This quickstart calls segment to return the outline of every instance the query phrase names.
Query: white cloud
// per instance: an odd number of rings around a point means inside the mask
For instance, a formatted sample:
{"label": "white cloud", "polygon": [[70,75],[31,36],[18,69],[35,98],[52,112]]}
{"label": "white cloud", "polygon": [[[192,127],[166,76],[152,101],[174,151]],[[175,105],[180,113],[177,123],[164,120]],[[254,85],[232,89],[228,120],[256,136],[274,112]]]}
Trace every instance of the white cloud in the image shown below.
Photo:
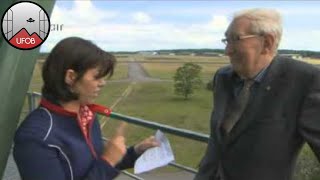
{"label": "white cloud", "polygon": [[280,45],[279,49],[286,49],[305,50],[310,50],[319,51],[318,44],[318,43],[320,40],[320,30],[312,30],[307,32],[307,36],[306,34],[301,34],[301,30],[286,30],[283,32],[283,36]]}
{"label": "white cloud", "polygon": [[151,22],[151,18],[150,15],[146,14],[148,13],[141,12],[137,12],[132,15],[134,21],[138,23],[147,23]]}
{"label": "white cloud", "polygon": [[52,32],[44,45],[48,48],[43,48],[43,51],[47,51],[51,49],[53,44],[58,42],[59,40],[69,36],[80,36],[93,41],[106,50],[113,51],[123,50],[132,51],[154,49],[183,48],[212,48],[215,43],[219,44],[224,32],[221,31],[220,35],[213,32],[213,29],[208,28],[207,24],[195,24],[189,27],[179,26],[172,24],[159,24],[161,23],[153,24],[114,24],[100,23],[95,26],[85,27],[68,27],[60,32]]}
{"label": "white cloud", "polygon": [[319,15],[319,10],[318,6],[314,6],[314,7],[303,8],[299,7],[293,7],[287,8],[289,7],[283,8],[278,8],[278,10],[282,13],[280,14],[288,16],[295,15],[304,15],[302,16],[311,15]]}
{"label": "white cloud", "polygon": [[56,5],[53,10],[51,21],[51,23],[61,24],[62,22],[67,26],[86,26],[95,25],[103,22],[107,20],[113,19],[117,17],[119,13],[114,11],[109,11],[97,8],[93,4],[90,0],[86,1],[73,1],[73,5],[71,9],[68,9],[64,7],[60,7]]}
{"label": "white cloud", "polygon": [[215,32],[224,31],[226,30],[229,24],[229,22],[226,16],[218,15],[213,15],[211,22],[208,24],[211,29],[212,27]]}
{"label": "white cloud", "polygon": [[[73,36],[79,36],[91,40],[107,51],[134,51],[141,50],[183,48],[225,48],[220,39],[224,37],[224,33],[228,26],[229,22],[228,16],[224,16],[220,11],[216,14],[208,14],[206,23],[202,21],[178,22],[173,20],[160,22],[158,19],[153,19],[149,14],[135,9],[133,13],[129,11],[119,12],[102,9],[90,1],[75,1],[72,7],[68,9],[64,7],[55,6],[51,20],[52,23],[57,23],[64,24],[62,31],[55,31],[51,32],[47,40],[42,46],[41,51],[50,51],[53,46],[60,40],[66,37]],[[320,41],[320,31],[316,30],[312,31],[308,30],[308,36],[301,35],[301,30],[292,28],[288,31],[283,33],[284,36],[279,48],[296,49],[308,49],[313,50],[319,46],[316,43]],[[181,15],[181,11],[175,12]],[[169,16],[174,18],[172,14]]]}
{"label": "white cloud", "polygon": [[[41,51],[50,51],[53,46],[60,40],[66,37],[73,36],[79,36],[93,41],[106,50],[113,51],[117,51],[121,50],[130,51],[153,49],[186,48],[216,48],[221,46],[220,39],[223,37],[224,29],[227,25],[226,17],[222,16],[212,16],[211,20],[205,23],[179,25],[172,23],[152,23],[152,18],[147,13],[141,12],[137,12],[132,14],[128,13],[127,19],[133,18],[135,23],[115,23],[110,21],[106,21],[106,19],[116,18],[119,13],[97,9],[91,1],[75,1],[75,2],[71,9],[55,6],[51,20],[52,23],[60,23],[64,24],[64,29],[61,31],[52,31],[46,41],[42,46]],[[82,14],[76,16],[74,15],[82,12]],[[91,19],[94,13],[94,19]]]}

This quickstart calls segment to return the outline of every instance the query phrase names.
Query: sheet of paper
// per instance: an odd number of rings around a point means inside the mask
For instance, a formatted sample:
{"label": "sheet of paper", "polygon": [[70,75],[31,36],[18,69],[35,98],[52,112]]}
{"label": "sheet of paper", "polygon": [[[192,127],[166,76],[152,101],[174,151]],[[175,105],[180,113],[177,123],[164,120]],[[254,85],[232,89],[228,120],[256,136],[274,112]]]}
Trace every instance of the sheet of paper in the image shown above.
{"label": "sheet of paper", "polygon": [[155,147],[148,150],[143,153],[136,161],[134,167],[134,174],[138,174],[152,170],[156,168],[164,166],[168,164],[173,161],[174,161],[174,157],[170,144],[168,140],[163,133],[159,130],[158,129],[155,135],[156,140],[160,143],[159,147]]}

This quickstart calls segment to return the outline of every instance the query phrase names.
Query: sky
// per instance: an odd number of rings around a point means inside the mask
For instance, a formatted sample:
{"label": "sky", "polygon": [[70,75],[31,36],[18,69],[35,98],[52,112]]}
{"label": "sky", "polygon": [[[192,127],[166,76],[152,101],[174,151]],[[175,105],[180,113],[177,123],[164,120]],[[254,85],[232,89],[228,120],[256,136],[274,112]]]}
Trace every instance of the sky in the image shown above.
{"label": "sky", "polygon": [[243,1],[189,1],[178,0],[180,1],[159,0],[139,1],[135,0],[129,1],[120,0],[116,1],[92,0],[57,0],[50,18],[53,25],[62,25],[62,30],[58,31],[51,31],[48,38],[41,47],[41,52],[49,52],[55,44],[64,38],[72,36],[78,36],[90,40],[106,51],[135,51],[169,49],[198,49],[202,48],[221,49],[225,47],[221,40],[224,36],[225,31],[233,17],[234,12],[244,9],[253,8],[270,8],[278,10],[281,13],[283,21],[283,34],[279,49],[305,50],[320,51],[320,25],[319,21],[320,17],[320,1]]}

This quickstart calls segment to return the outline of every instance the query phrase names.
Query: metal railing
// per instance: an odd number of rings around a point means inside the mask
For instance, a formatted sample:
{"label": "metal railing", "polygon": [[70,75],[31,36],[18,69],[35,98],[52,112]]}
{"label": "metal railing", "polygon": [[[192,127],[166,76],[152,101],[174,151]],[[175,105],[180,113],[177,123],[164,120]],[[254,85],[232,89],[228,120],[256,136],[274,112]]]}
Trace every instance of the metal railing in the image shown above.
{"label": "metal railing", "polygon": [[[154,122],[138,118],[124,115],[118,113],[112,112],[109,117],[119,120],[125,121],[129,123],[144,127],[146,128],[153,129],[157,130],[158,129],[164,132],[189,139],[205,143],[207,143],[209,139],[209,135],[192,131],[184,129],[172,127],[170,126]],[[38,103],[37,102],[37,98],[41,98],[41,94],[36,92],[31,92],[33,93],[28,92],[30,93],[27,93],[28,98],[29,112],[30,112],[36,108]],[[169,165],[176,168],[195,174],[198,171],[196,169],[173,162],[172,161]],[[140,177],[126,171],[122,171],[123,174],[137,180],[142,180],[144,179]],[[102,138],[105,139],[107,138]]]}

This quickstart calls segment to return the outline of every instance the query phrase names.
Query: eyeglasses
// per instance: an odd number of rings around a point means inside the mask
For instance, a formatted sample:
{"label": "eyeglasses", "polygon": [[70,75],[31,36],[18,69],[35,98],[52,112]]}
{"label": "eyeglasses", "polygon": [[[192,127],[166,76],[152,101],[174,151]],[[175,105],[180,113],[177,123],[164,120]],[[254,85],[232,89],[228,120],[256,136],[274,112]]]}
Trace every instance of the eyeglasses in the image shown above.
{"label": "eyeglasses", "polygon": [[225,45],[232,44],[244,39],[256,37],[262,36],[260,35],[240,35],[238,36],[234,36],[227,38],[222,39],[221,42],[225,44]]}

